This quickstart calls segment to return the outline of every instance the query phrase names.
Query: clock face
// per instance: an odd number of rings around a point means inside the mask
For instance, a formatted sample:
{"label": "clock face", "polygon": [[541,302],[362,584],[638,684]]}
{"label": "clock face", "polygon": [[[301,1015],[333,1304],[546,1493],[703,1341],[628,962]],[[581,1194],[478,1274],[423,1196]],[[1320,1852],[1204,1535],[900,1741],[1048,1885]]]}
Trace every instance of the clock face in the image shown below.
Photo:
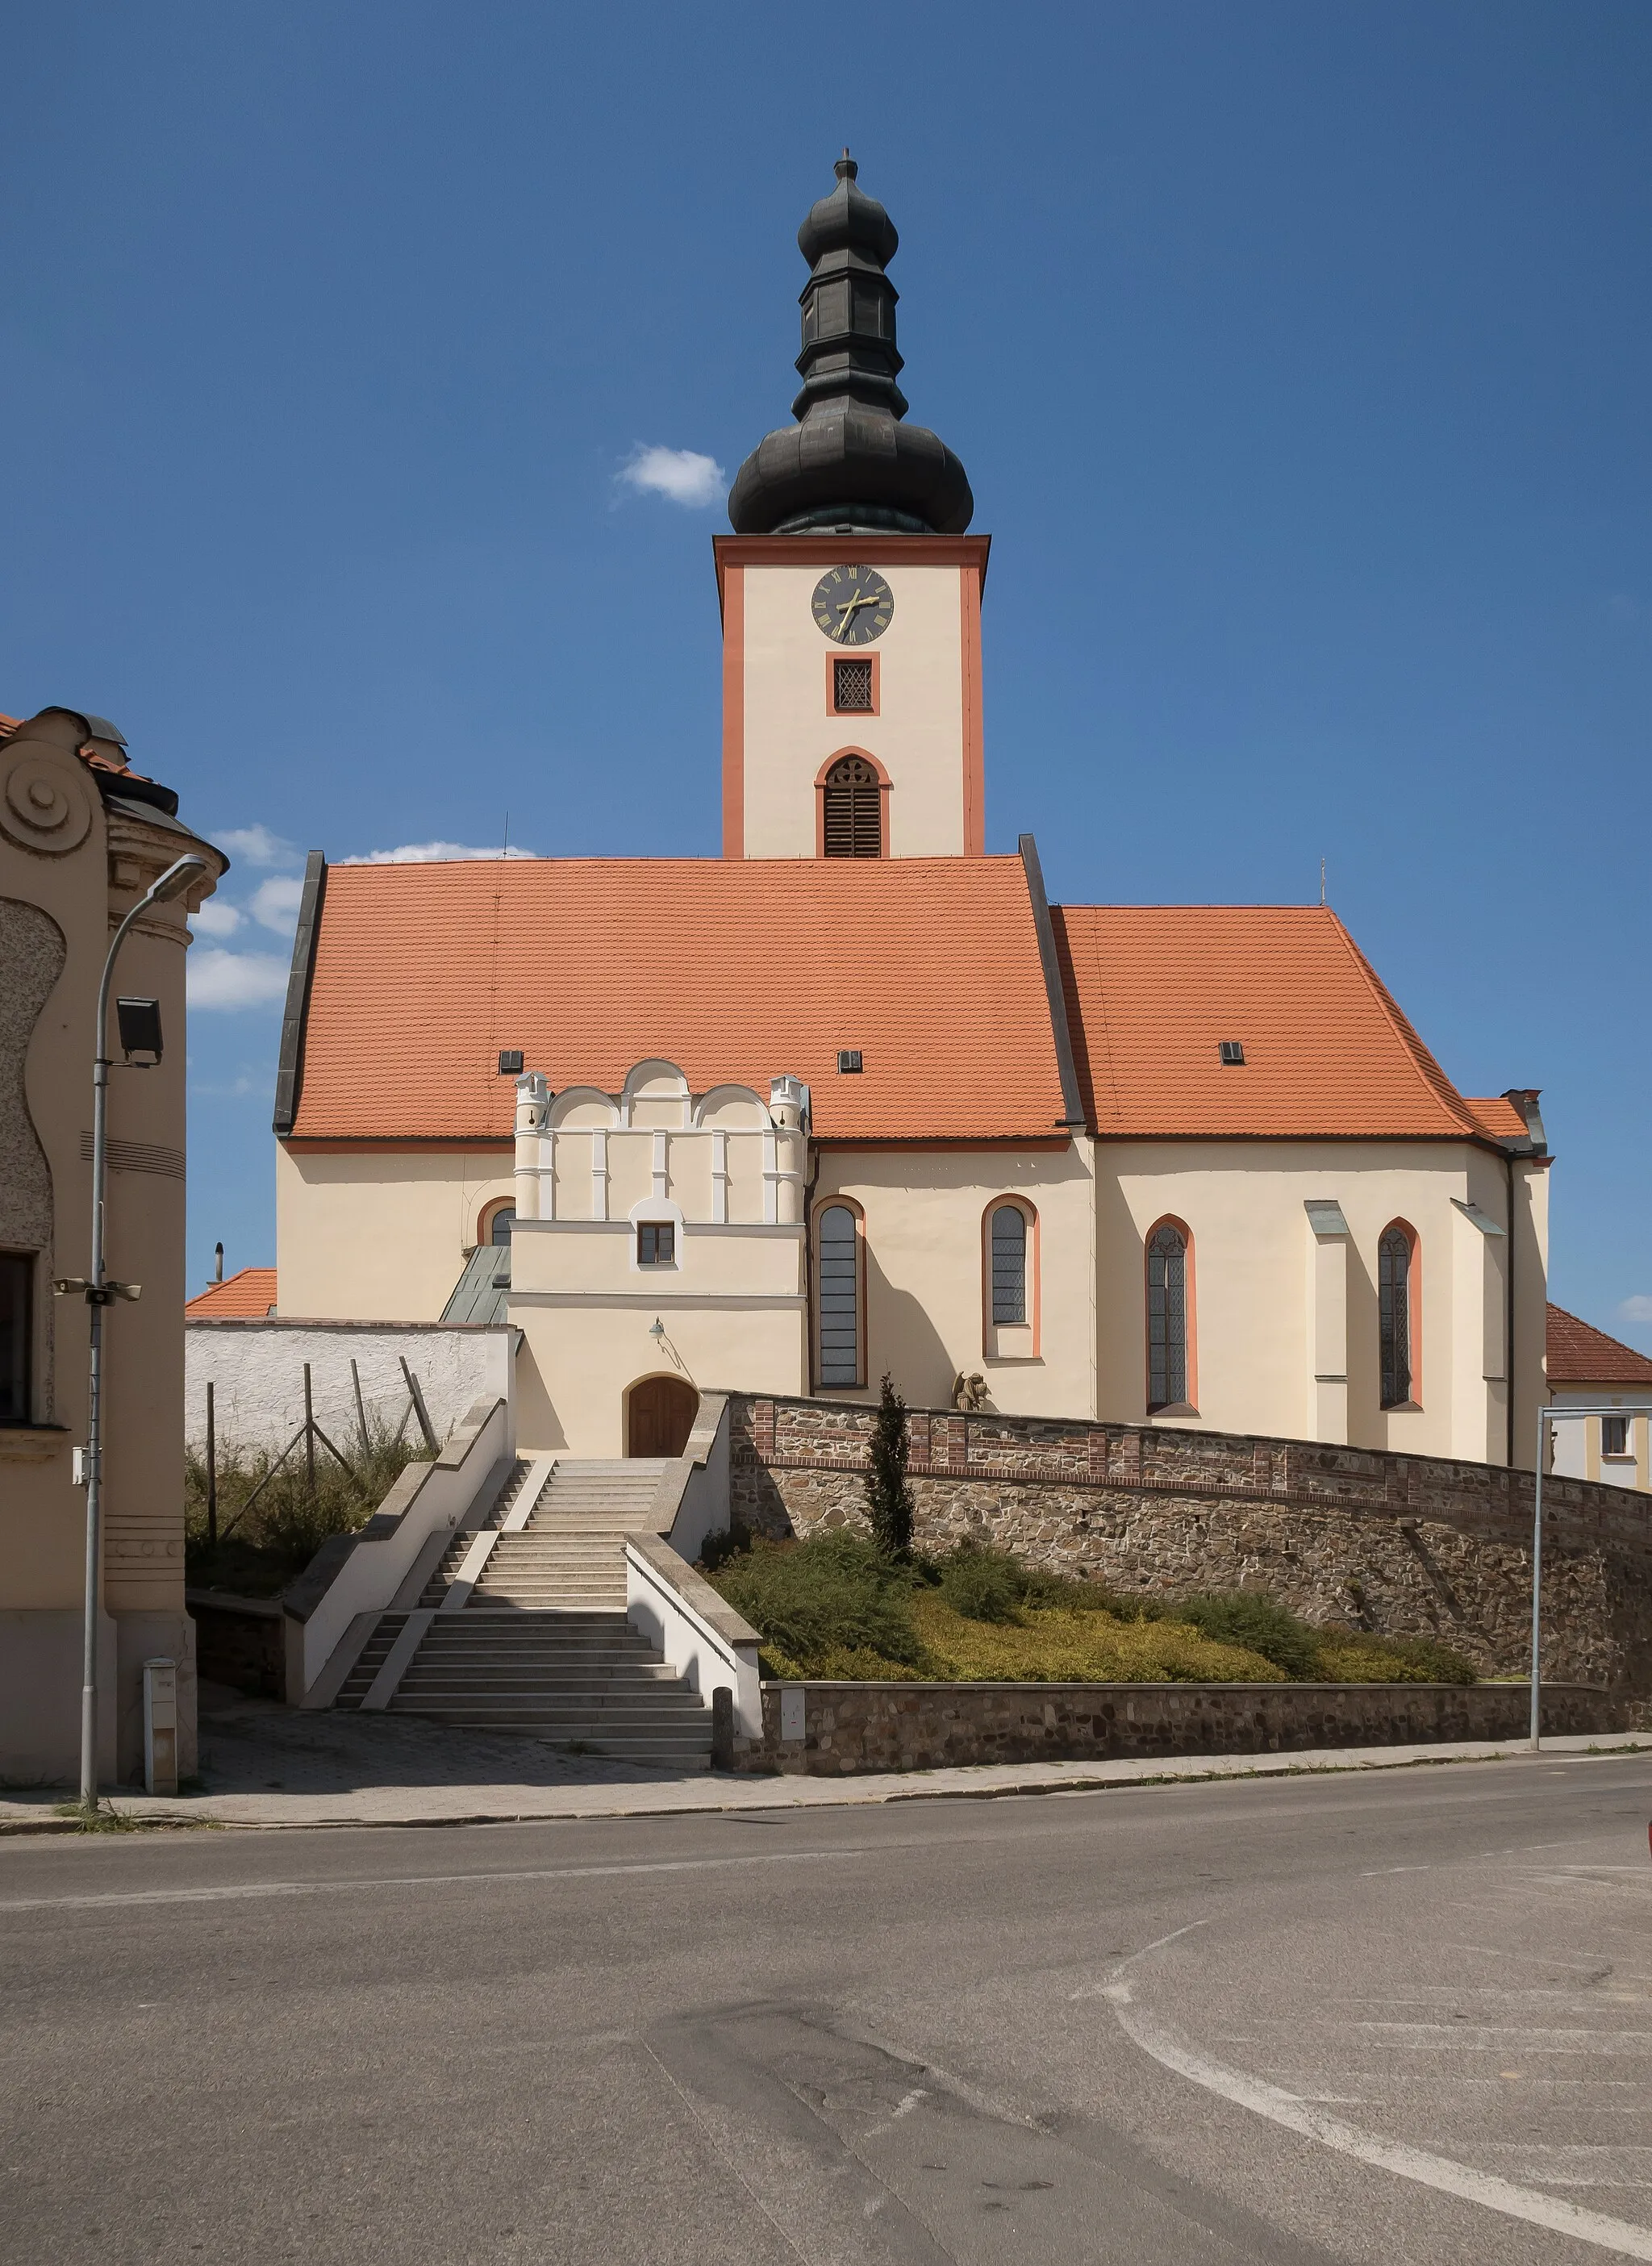
{"label": "clock face", "polygon": [[893,612],[893,596],[885,577],[869,566],[852,565],[830,568],[819,580],[813,593],[812,608],[817,625],[831,640],[845,647],[871,643],[888,628]]}

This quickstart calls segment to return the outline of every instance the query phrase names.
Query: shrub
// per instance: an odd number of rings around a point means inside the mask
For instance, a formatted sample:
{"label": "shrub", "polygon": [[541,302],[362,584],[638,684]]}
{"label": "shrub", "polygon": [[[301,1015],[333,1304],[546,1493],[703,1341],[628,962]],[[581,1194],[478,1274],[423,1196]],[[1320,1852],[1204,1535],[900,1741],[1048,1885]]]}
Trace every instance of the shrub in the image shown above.
{"label": "shrub", "polygon": [[984,1623],[1006,1623],[1016,1619],[1033,1586],[1024,1568],[1008,1553],[963,1544],[939,1564],[936,1586],[940,1597],[954,1613]]}
{"label": "shrub", "polygon": [[874,1422],[866,1488],[867,1509],[874,1542],[887,1558],[903,1561],[910,1556],[915,1510],[914,1501],[907,1472],[910,1445],[906,1425],[906,1406],[888,1372],[882,1377],[880,1405]]}
{"label": "shrub", "polygon": [[939,1590],[925,1590],[914,1597],[913,1613],[933,1678],[1013,1681],[1225,1682],[1266,1683],[1283,1680],[1282,1670],[1251,1650],[1211,1641],[1191,1627],[1176,1622],[1121,1622],[1101,1612],[1033,1606],[1023,1609],[1013,1621],[990,1624],[954,1612]]}
{"label": "shrub", "polygon": [[911,1578],[862,1533],[845,1528],[822,1531],[798,1544],[773,1544],[757,1538],[750,1549],[709,1575],[719,1593],[757,1629],[771,1656],[785,1663],[780,1672],[822,1673],[826,1659],[844,1654],[866,1654],[915,1670],[923,1652],[911,1614]]}
{"label": "shrub", "polygon": [[267,1451],[220,1448],[216,1459],[219,1540],[215,1550],[208,1539],[206,1461],[192,1448],[186,1451],[185,1478],[186,1569],[190,1582],[252,1595],[276,1594],[301,1572],[322,1544],[334,1535],[355,1531],[376,1509],[401,1471],[416,1458],[413,1450],[385,1429],[355,1448],[348,1472],[318,1448],[314,1488],[311,1488],[298,1451],[270,1477],[273,1459]]}
{"label": "shrub", "polygon": [[1327,1680],[1350,1683],[1430,1682],[1467,1685],[1478,1681],[1477,1670],[1461,1654],[1432,1638],[1391,1638],[1339,1629],[1320,1632],[1319,1673]]}
{"label": "shrub", "polygon": [[1238,1646],[1260,1655],[1295,1680],[1311,1679],[1317,1672],[1320,1635],[1263,1591],[1233,1590],[1178,1601],[1168,1609],[1175,1619],[1188,1623],[1212,1641]]}
{"label": "shrub", "polygon": [[729,1527],[706,1536],[703,1544],[698,1562],[702,1570],[708,1574],[718,1570],[734,1560],[750,1553],[755,1538],[752,1530],[742,1522],[731,1517]]}

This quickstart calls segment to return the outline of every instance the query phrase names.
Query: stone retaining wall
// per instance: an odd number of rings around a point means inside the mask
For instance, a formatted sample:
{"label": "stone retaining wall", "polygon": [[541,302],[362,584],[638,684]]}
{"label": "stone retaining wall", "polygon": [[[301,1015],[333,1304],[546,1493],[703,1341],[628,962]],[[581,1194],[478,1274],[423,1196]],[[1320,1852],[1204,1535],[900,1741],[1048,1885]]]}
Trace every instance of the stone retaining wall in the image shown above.
{"label": "stone retaining wall", "polygon": [[[919,1543],[938,1549],[966,1538],[1001,1546],[1055,1572],[1172,1597],[1240,1586],[1266,1589],[1314,1624],[1444,1639],[1489,1675],[1523,1672],[1529,1648],[1532,1474],[1496,1466],[1205,1431],[913,1409],[909,1419]],[[1652,1500],[1636,1492],[1568,1479],[1545,1478],[1545,1668],[1557,1678],[1594,1685],[1652,1691]],[[733,1513],[762,1532],[779,1536],[864,1519],[864,1468],[874,1411],[865,1404],[731,1395]]]}
{"label": "stone retaining wall", "polygon": [[[983,1764],[1253,1753],[1465,1740],[1521,1740],[1529,1729],[1529,1695],[1525,1685],[862,1684],[821,1682],[764,1687],[764,1737],[734,1742],[736,1771],[830,1776]],[[1612,1733],[1652,1723],[1648,1704],[1576,1685],[1545,1689],[1542,1728],[1550,1735]]]}

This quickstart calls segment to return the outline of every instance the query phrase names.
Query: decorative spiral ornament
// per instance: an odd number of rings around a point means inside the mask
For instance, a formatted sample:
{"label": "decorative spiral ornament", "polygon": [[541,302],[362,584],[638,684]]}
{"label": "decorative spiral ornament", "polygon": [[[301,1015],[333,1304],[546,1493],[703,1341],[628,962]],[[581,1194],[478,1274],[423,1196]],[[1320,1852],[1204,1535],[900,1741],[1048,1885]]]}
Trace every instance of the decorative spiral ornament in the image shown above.
{"label": "decorative spiral ornament", "polygon": [[91,822],[91,801],[85,784],[56,751],[27,743],[8,749],[0,747],[0,830],[21,847],[48,855],[63,855],[76,849],[86,837]]}

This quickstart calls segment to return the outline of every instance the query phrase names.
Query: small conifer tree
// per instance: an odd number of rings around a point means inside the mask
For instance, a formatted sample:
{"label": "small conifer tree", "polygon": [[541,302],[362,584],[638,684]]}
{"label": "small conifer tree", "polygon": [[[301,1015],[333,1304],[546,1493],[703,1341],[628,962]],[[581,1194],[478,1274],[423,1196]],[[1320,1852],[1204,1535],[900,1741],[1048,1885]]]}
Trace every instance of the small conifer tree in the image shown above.
{"label": "small conifer tree", "polygon": [[910,1447],[906,1424],[906,1405],[887,1371],[881,1381],[881,1400],[874,1423],[866,1489],[874,1539],[882,1556],[903,1561],[910,1555],[916,1508],[907,1472]]}

